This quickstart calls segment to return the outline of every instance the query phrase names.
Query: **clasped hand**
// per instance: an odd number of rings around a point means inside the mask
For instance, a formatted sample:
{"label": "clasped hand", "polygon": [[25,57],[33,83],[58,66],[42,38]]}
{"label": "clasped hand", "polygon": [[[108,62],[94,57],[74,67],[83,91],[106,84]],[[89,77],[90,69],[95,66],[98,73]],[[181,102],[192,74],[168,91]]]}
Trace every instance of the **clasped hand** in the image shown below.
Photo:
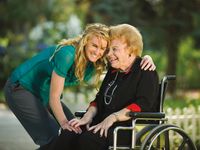
{"label": "clasped hand", "polygon": [[81,119],[79,119],[75,118],[69,121],[68,123],[70,126],[71,127],[72,127],[76,129],[81,127],[79,126],[86,125],[86,129],[90,131],[94,130],[93,131],[93,133],[98,133],[96,132],[100,131],[100,135],[102,138],[103,134],[106,138],[107,136],[108,130],[113,124],[116,120],[116,119],[114,115],[110,115],[106,118],[100,123],[91,127],[90,126],[90,125],[92,121],[92,120],[88,118],[84,118],[84,117]]}
{"label": "clasped hand", "polygon": [[86,125],[86,128],[89,129],[89,127],[92,121],[92,119],[85,117],[81,118],[83,119],[79,119],[75,118],[71,120],[68,122],[70,126],[76,128],[80,128],[80,126]]}
{"label": "clasped hand", "polygon": [[72,126],[69,124],[71,123],[67,121],[61,125],[62,129],[65,130],[73,131],[77,134],[83,133],[82,132],[82,131],[80,127],[79,126],[77,127]]}

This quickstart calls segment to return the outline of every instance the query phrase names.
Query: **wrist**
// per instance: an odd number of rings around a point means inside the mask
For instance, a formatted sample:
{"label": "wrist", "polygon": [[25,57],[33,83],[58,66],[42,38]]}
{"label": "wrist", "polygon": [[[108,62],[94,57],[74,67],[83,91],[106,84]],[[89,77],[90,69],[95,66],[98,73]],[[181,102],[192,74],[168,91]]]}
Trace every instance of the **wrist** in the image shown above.
{"label": "wrist", "polygon": [[60,124],[61,128],[65,128],[64,127],[68,122],[68,120],[66,119],[60,122]]}
{"label": "wrist", "polygon": [[92,121],[92,117],[89,115],[84,115],[82,119],[85,120],[87,121],[85,122],[89,122]]}
{"label": "wrist", "polygon": [[112,114],[115,118],[115,122],[121,121],[119,119],[119,117],[117,113],[116,113],[112,113]]}

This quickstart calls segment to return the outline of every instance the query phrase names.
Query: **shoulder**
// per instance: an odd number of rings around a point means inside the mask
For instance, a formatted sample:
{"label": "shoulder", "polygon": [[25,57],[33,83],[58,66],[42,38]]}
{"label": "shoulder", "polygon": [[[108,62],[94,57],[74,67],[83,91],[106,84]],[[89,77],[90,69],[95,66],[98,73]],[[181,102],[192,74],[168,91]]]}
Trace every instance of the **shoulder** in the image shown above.
{"label": "shoulder", "polygon": [[141,69],[140,62],[141,64],[142,59],[141,57],[137,57],[133,65],[132,70],[133,72],[137,72],[137,73],[140,77],[141,78],[145,79],[143,78],[150,80],[158,82],[158,74],[156,70],[154,71],[145,70]]}
{"label": "shoulder", "polygon": [[73,46],[69,45],[64,45],[66,46],[61,46],[56,48],[54,53],[53,55],[54,59],[58,61],[63,61],[61,60],[66,61],[66,60],[69,61],[74,60],[75,56],[75,48]]}
{"label": "shoulder", "polygon": [[158,83],[159,81],[159,79],[158,74],[156,70],[154,71],[145,70],[147,71],[143,70],[141,70],[141,78],[142,78],[151,82],[155,82]]}
{"label": "shoulder", "polygon": [[65,56],[68,55],[75,56],[75,47],[71,45],[63,45],[65,46],[61,46],[59,50],[58,49],[57,54],[61,54]]}

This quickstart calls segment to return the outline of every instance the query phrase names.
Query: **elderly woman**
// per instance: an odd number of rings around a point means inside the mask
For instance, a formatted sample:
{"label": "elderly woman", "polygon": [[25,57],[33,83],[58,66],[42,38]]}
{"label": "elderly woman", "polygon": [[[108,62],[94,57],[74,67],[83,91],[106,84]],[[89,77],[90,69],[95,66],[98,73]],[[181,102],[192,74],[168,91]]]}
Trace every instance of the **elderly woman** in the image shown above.
{"label": "elderly woman", "polygon": [[[78,135],[71,136],[73,133],[69,131],[63,131],[58,139],[54,144],[57,149],[66,149],[72,148],[75,142],[77,147],[73,147],[73,149],[84,150],[107,150],[109,145],[113,145],[113,131],[115,127],[120,125],[127,126],[131,126],[131,118],[125,115],[131,111],[138,112],[143,111],[141,112],[155,111],[156,102],[156,98],[158,94],[158,76],[156,71],[146,71],[142,70],[140,66],[141,60],[141,55],[143,47],[142,37],[139,31],[134,27],[130,25],[126,24],[121,24],[110,28],[110,34],[111,38],[110,45],[110,49],[107,55],[108,59],[110,63],[110,67],[102,84],[100,90],[97,95],[94,101],[90,103],[90,105],[85,115],[80,120],[76,119],[72,119],[69,124],[74,127],[82,127],[86,125],[86,129],[83,130],[82,134]],[[131,132],[129,131],[123,131],[119,132],[119,136],[124,138],[119,138],[118,142],[120,145],[124,145],[130,144]],[[61,147],[57,146],[60,145]]]}

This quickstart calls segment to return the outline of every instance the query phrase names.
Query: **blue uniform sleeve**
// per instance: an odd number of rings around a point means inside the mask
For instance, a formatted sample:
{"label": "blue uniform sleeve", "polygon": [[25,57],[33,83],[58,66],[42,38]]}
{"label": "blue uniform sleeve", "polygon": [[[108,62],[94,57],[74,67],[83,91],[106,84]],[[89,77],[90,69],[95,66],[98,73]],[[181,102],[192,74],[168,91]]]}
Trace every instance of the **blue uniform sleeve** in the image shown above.
{"label": "blue uniform sleeve", "polygon": [[68,71],[74,62],[75,51],[74,47],[70,46],[65,46],[61,47],[57,52],[56,51],[51,61],[53,61],[54,66],[53,70],[60,76],[65,78],[67,74]]}

